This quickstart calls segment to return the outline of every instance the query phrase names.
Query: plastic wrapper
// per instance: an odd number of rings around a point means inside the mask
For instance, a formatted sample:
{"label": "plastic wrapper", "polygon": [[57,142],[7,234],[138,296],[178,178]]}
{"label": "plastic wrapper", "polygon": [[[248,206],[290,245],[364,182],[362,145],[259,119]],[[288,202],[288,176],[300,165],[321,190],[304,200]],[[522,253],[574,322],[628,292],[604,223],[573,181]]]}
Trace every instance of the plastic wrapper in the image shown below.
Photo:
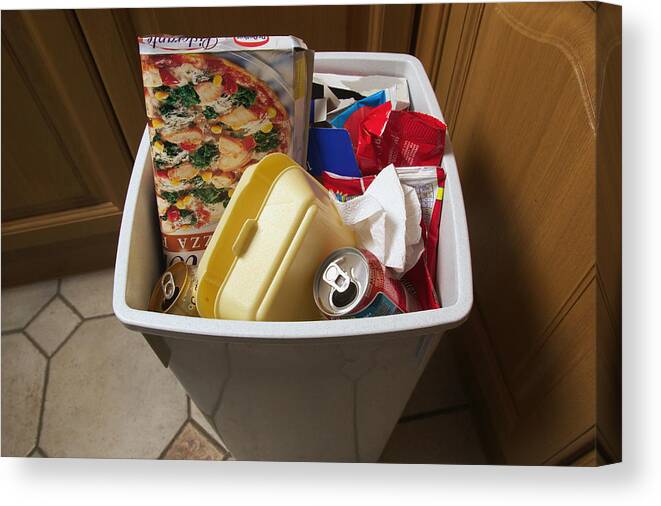
{"label": "plastic wrapper", "polygon": [[362,175],[375,174],[391,163],[398,167],[407,166],[416,166],[439,165],[444,152],[446,125],[434,117],[418,112],[392,110],[391,103],[386,103],[375,108],[365,117],[360,126],[356,146],[356,156]]}

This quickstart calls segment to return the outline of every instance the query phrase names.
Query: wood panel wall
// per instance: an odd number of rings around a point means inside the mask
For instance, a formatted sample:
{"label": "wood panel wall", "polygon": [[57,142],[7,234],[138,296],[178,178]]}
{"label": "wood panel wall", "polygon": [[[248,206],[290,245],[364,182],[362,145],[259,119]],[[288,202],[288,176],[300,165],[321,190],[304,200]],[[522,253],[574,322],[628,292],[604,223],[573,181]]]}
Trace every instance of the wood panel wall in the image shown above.
{"label": "wood panel wall", "polygon": [[[588,465],[621,459],[620,389],[621,261],[620,250],[621,226],[620,176],[621,168],[621,10],[616,5],[573,3],[423,5],[416,51],[429,73],[447,121],[457,159],[465,199],[473,260],[475,306],[468,323],[453,333],[467,378],[481,411],[482,431],[493,460],[512,464],[573,463]],[[598,451],[599,457],[585,458],[585,454]]]}
{"label": "wood panel wall", "polygon": [[164,33],[251,35],[257,33],[298,35],[316,50],[387,51],[410,52],[415,5],[380,5],[346,6],[322,6],[71,10],[2,12],[2,286],[6,286],[113,266],[123,203],[134,156],[146,121],[136,40],[137,34]]}

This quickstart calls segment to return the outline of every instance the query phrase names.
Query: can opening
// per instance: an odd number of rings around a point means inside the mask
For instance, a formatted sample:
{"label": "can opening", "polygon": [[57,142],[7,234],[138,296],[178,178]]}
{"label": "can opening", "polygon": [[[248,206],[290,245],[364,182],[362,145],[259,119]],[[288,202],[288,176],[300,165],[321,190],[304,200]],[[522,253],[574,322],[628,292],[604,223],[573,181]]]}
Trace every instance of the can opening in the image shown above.
{"label": "can opening", "polygon": [[341,292],[337,290],[333,291],[331,297],[331,301],[334,306],[338,308],[343,308],[351,304],[356,298],[358,292],[358,288],[356,283],[351,280],[348,286],[345,291]]}
{"label": "can opening", "polygon": [[169,299],[173,298],[175,292],[176,284],[173,274],[171,272],[167,271],[162,277],[161,281],[161,285],[165,299]]}
{"label": "can opening", "polygon": [[171,297],[165,298],[164,298],[161,304],[161,309],[163,312],[167,312],[170,308],[172,304],[176,301],[178,296],[180,292],[180,288],[176,286],[175,286]]}

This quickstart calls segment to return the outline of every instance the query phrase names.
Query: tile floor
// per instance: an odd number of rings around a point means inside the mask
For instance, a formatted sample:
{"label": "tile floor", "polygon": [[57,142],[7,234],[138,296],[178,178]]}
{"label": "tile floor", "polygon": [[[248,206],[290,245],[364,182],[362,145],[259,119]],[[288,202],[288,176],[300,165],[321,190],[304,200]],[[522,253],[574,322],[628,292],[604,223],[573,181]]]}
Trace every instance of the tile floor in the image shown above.
{"label": "tile floor", "polygon": [[[232,456],[168,369],[164,368],[144,340],[139,335],[124,328],[112,313],[112,269],[72,277],[2,290],[2,456],[129,458],[233,460]],[[434,354],[382,456],[384,462],[479,464],[486,462],[474,426],[468,401],[459,381],[448,339],[444,339]]]}

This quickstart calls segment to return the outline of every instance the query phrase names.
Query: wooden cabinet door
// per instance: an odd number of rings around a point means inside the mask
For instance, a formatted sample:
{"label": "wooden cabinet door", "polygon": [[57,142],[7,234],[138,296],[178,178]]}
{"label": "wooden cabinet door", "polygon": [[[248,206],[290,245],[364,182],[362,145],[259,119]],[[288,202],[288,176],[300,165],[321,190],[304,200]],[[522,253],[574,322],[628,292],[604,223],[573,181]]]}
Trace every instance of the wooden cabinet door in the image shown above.
{"label": "wooden cabinet door", "polygon": [[164,33],[207,35],[295,34],[307,42],[309,47],[318,50],[386,51],[409,52],[416,6],[408,5],[337,6],[322,6],[69,10],[43,11],[6,11],[2,17],[2,285],[16,284],[113,265],[123,203],[134,156],[146,121],[136,40],[137,34]]}
{"label": "wooden cabinet door", "polygon": [[453,334],[482,412],[485,437],[497,459],[514,464],[568,463],[593,450],[600,456],[583,462],[620,460],[619,367],[620,313],[620,177],[621,113],[620,109],[621,35],[620,7],[579,2],[427,5],[422,8],[417,50],[430,75],[447,120],[459,168],[467,213],[473,263],[475,305],[469,322]]}
{"label": "wooden cabinet door", "polygon": [[382,51],[409,52],[413,30],[415,5],[376,5],[362,6],[338,5],[332,6],[245,7],[207,8],[116,9],[80,10],[76,12],[91,52],[116,113],[123,133],[132,152],[136,151],[145,123],[142,85],[136,39],[138,35],[158,33],[185,34],[194,36],[219,35],[252,35],[256,34],[295,35],[305,41],[309,48],[319,51]]}
{"label": "wooden cabinet door", "polygon": [[73,11],[6,11],[2,16],[2,279],[3,285],[35,280],[88,269],[112,265],[124,197],[132,160],[127,146],[117,128],[117,120],[97,72]]}

